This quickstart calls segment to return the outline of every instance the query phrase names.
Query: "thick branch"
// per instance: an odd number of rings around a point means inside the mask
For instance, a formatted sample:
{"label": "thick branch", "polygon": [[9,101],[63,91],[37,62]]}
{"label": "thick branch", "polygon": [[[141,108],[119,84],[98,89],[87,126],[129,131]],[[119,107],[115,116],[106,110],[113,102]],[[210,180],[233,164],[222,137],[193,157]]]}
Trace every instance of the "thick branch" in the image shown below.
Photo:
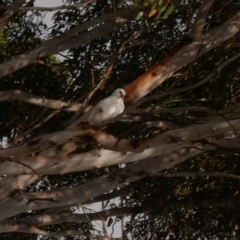
{"label": "thick branch", "polygon": [[[26,218],[20,219],[22,218],[7,220],[0,222],[0,232],[8,232],[9,229],[11,229],[11,226],[16,226],[20,229],[24,229],[26,225],[27,226],[33,225],[38,227],[43,226],[58,224],[68,222],[79,222],[99,220],[106,219],[109,217],[116,216],[120,217],[122,216],[139,214],[148,212],[150,213],[157,214],[162,211],[162,208],[164,203],[160,202],[157,205],[156,201],[154,204],[152,203],[147,204],[147,203],[141,205],[141,207],[122,207],[114,208],[94,213],[76,214],[61,213],[55,215],[45,214],[37,215]],[[166,205],[173,207],[183,207],[192,208],[201,205],[205,207],[214,207],[223,206],[229,208],[235,207],[235,205],[239,202],[235,196],[230,196],[230,197],[211,199],[199,201],[200,200],[188,200],[178,201],[172,202]]]}
{"label": "thick branch", "polygon": [[[55,190],[30,193],[25,193],[24,196],[19,195],[3,200],[0,205],[0,221],[23,212],[40,209],[67,206],[78,203],[81,204],[86,202],[91,199],[104,193],[108,192],[125,183],[135,181],[141,178],[147,174],[155,173],[173,165],[179,162],[181,162],[196,155],[204,152],[204,151],[199,144],[196,148],[188,149],[184,149],[165,155],[158,159],[154,158],[150,160],[149,159],[147,164],[142,161],[118,170],[76,187],[69,189],[64,189],[64,194],[60,191]],[[11,208],[7,207],[11,205]]]}
{"label": "thick branch", "polygon": [[[21,54],[5,62],[0,65],[0,77],[5,76],[30,64],[34,63],[36,59],[70,49],[79,46],[105,34],[111,31],[113,26],[119,26],[127,22],[121,16],[129,16],[130,18],[136,14],[137,14],[137,10],[135,10],[128,8],[130,9],[121,9],[113,13],[105,15],[82,24],[64,33],[60,37],[55,37],[44,42],[30,52]],[[104,24],[102,24],[96,27],[92,30],[82,34],[76,35],[89,28],[97,25],[104,22],[107,22]],[[71,37],[71,41],[69,40]]]}
{"label": "thick branch", "polygon": [[214,2],[214,0],[204,0],[199,10],[194,23],[192,26],[191,31],[189,35],[189,37],[194,38],[200,36],[202,32],[205,22],[207,15]]}
{"label": "thick branch", "polygon": [[38,179],[38,176],[34,175],[19,175],[21,176],[15,175],[6,176],[6,177],[0,181],[0,200],[10,197],[22,191],[28,186],[36,180]]}
{"label": "thick branch", "polygon": [[87,170],[94,168],[99,168],[124,163],[128,163],[145,159],[153,158],[158,156],[161,157],[162,152],[171,152],[174,148],[175,150],[188,147],[189,148],[195,145],[179,145],[176,147],[171,146],[168,150],[163,151],[162,147],[156,146],[158,147],[146,149],[144,152],[133,153],[129,152],[124,154],[123,153],[106,150],[105,149],[89,151],[85,153],[66,155],[68,156],[32,156],[16,157],[12,159],[7,160],[2,160],[0,164],[0,175],[19,175],[24,174],[35,175],[35,172],[32,171],[33,168],[38,174],[43,175],[62,174],[66,173],[82,171]]}
{"label": "thick branch", "polygon": [[211,121],[204,124],[194,124],[190,126],[185,128],[168,131],[164,133],[158,134],[152,137],[140,140],[134,139],[135,140],[123,139],[118,139],[110,135],[100,131],[95,131],[89,132],[89,135],[94,138],[97,143],[102,147],[106,149],[123,152],[130,151],[144,151],[145,149],[161,145],[162,149],[170,148],[173,152],[172,146],[174,148],[176,147],[176,143],[180,144],[184,143],[188,144],[192,141],[197,141],[209,137],[218,135],[232,131],[236,129],[240,129],[240,114],[235,114],[233,119],[237,120],[229,120],[222,118],[222,122],[218,117]]}
{"label": "thick branch", "polygon": [[86,130],[78,128],[68,129],[50,134],[37,138],[31,142],[17,147],[0,150],[0,156],[20,156],[45,150],[55,145],[59,145],[73,142],[80,144],[87,144],[89,143],[94,144],[108,150],[123,152],[141,152],[150,148],[158,147],[158,151],[164,153],[173,151],[179,149],[179,147],[188,147],[192,145],[191,142],[200,140],[233,131],[240,128],[240,116],[236,107],[235,112],[226,114],[219,117],[216,117],[210,121],[203,124],[194,124],[188,127],[169,131],[155,135],[155,136],[143,139],[119,139],[102,131],[92,128]]}
{"label": "thick branch", "polygon": [[28,93],[20,90],[10,90],[8,91],[0,92],[0,102],[3,101],[9,101],[16,100],[39,106],[48,108],[53,109],[62,109],[66,111],[71,111],[75,112],[79,109],[80,105],[81,104],[75,103],[68,103],[63,101],[48,99],[31,94]]}
{"label": "thick branch", "polygon": [[215,28],[205,35],[197,38],[177,52],[173,58],[169,56],[165,58],[157,65],[150,70],[145,73],[124,88],[127,94],[125,101],[130,102],[134,102],[146,95],[161,84],[170,77],[178,70],[182,67],[186,65],[205,53],[212,49],[233,36],[240,31],[240,23],[239,25],[240,12],[239,12],[229,20],[220,26]]}
{"label": "thick branch", "polygon": [[[12,20],[17,14],[18,10],[25,2],[25,0],[15,0],[11,6],[12,7],[15,9],[7,10],[5,11],[0,20],[0,30]],[[9,6],[3,5],[4,7],[8,7]]]}

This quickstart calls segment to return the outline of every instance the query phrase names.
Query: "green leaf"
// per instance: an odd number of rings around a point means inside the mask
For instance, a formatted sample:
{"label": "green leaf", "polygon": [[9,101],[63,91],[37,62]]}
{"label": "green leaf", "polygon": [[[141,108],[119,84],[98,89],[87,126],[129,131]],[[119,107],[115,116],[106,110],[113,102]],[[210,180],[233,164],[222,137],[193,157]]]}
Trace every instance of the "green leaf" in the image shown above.
{"label": "green leaf", "polygon": [[143,15],[143,12],[141,12],[143,11],[139,12],[136,18],[135,19],[135,20],[139,20]]}
{"label": "green leaf", "polygon": [[167,9],[163,16],[163,18],[167,18],[174,10],[175,7],[174,4],[171,4]]}
{"label": "green leaf", "polygon": [[126,0],[120,0],[117,5],[118,8],[122,6],[126,3]]}
{"label": "green leaf", "polygon": [[166,10],[168,5],[166,3],[166,5],[162,7],[159,11],[160,14]]}

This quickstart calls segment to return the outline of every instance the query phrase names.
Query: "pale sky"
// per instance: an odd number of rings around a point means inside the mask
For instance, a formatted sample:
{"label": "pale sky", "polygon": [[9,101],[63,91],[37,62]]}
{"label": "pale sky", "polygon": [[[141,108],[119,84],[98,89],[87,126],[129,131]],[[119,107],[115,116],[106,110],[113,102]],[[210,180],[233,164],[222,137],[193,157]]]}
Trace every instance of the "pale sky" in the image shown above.
{"label": "pale sky", "polygon": [[[35,6],[46,7],[55,7],[63,5],[62,1],[60,0],[36,0],[35,2]],[[45,19],[46,23],[49,27],[53,24],[52,23],[51,19],[53,15],[56,11],[52,11],[47,13]]]}

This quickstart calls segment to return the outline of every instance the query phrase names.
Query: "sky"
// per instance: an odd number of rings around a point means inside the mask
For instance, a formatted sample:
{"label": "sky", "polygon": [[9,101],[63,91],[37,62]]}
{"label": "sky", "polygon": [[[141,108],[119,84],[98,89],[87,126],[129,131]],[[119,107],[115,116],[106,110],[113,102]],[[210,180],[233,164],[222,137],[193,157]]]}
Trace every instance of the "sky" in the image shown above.
{"label": "sky", "polygon": [[[35,2],[35,6],[46,7],[54,7],[63,5],[62,1],[60,0],[36,0]],[[45,22],[49,27],[52,26],[52,21],[51,19],[53,15],[56,11],[50,11],[52,12],[48,12],[45,17]]]}

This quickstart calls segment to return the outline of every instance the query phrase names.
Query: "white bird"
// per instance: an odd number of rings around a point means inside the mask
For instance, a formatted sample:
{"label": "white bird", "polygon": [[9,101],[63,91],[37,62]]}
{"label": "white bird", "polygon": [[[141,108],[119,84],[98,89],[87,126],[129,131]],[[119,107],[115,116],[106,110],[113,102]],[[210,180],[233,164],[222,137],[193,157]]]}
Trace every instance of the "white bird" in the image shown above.
{"label": "white bird", "polygon": [[112,94],[112,95],[102,100],[94,107],[93,108],[88,119],[89,124],[91,125],[95,125],[96,123],[100,123],[103,121],[113,118],[118,115],[122,113],[124,110],[124,104],[123,100],[126,93],[123,89],[119,88],[120,89],[116,89]]}

